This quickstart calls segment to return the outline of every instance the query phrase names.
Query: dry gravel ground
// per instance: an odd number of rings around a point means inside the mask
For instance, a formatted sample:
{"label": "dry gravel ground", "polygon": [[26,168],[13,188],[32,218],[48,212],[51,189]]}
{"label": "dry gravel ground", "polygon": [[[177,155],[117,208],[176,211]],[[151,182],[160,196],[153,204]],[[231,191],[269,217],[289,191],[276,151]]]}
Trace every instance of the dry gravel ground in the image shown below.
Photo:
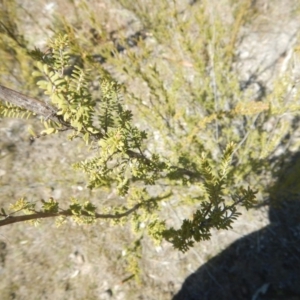
{"label": "dry gravel ground", "polygon": [[[144,272],[141,285],[131,281],[124,281],[127,275],[124,271],[120,254],[122,250],[121,241],[128,242],[128,229],[120,230],[101,224],[85,227],[79,227],[69,223],[57,230],[52,221],[43,221],[39,227],[33,227],[27,224],[17,224],[0,228],[0,298],[4,300],[13,299],[126,299],[184,299],[188,300],[205,299],[300,299],[300,227],[299,206],[297,195],[285,196],[286,200],[290,200],[284,208],[264,207],[246,212],[236,221],[232,230],[214,233],[211,240],[198,244],[186,254],[176,252],[166,243],[152,251],[153,245],[146,241],[142,261]],[[90,195],[84,188],[82,178],[67,167],[74,157],[78,159],[84,156],[80,143],[70,149],[63,136],[46,138],[41,138],[31,145],[28,139],[27,127],[32,121],[0,119],[0,205],[10,203],[19,196],[30,195],[36,200],[52,196],[63,201],[70,194],[102,199],[100,194]],[[240,55],[242,62],[240,67],[243,80],[248,81],[256,88],[258,93],[262,92],[262,85],[267,87],[275,73],[282,71],[291,60],[293,55],[290,51],[295,44],[300,25],[299,18],[294,9],[298,3],[292,0],[254,1],[258,9],[264,12],[253,27],[247,29],[246,38],[240,48]],[[54,5],[39,0],[35,6],[32,1],[22,1],[23,5],[35,15],[39,10],[46,27],[49,14],[56,9],[66,9],[53,1]],[[42,43],[42,34],[34,36]],[[299,177],[299,173],[295,173],[296,181]]]}

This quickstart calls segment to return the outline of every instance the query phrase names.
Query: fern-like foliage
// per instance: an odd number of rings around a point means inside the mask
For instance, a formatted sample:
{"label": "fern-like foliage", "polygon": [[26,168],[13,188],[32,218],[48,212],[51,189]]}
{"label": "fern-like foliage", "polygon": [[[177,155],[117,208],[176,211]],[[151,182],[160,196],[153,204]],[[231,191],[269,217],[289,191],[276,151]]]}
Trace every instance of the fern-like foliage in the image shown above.
{"label": "fern-like foliage", "polygon": [[[119,87],[117,83],[112,81],[106,80],[102,80],[101,85],[102,97],[99,105],[100,107],[98,117],[101,127],[107,135],[109,128],[113,128],[118,127],[117,119],[123,120],[119,117],[122,117],[123,110],[120,104],[119,93]],[[130,114],[127,120],[130,121]],[[125,121],[126,123],[126,120],[122,119]]]}
{"label": "fern-like foliage", "polygon": [[[300,120],[292,116],[300,111],[298,78],[290,70],[280,76],[269,84],[264,81],[270,68],[259,68],[247,78],[247,72],[240,73],[240,66],[244,63],[239,46],[243,41],[256,11],[249,1],[236,1],[226,8],[229,18],[212,9],[210,1],[144,1],[116,0],[105,7],[94,5],[97,1],[69,1],[80,13],[59,16],[58,9],[56,21],[50,27],[61,34],[53,36],[45,52],[39,49],[29,50],[30,44],[25,39],[24,27],[21,20],[7,10],[1,11],[0,32],[1,80],[16,84],[15,89],[37,96],[36,82],[45,94],[46,104],[53,107],[53,116],[42,118],[45,128],[42,135],[67,132],[71,148],[73,140],[83,140],[87,147],[82,149],[81,158],[72,166],[76,171],[84,173],[90,199],[71,195],[62,200],[50,198],[36,202],[31,201],[31,195],[19,199],[11,206],[0,209],[0,226],[25,221],[37,225],[42,218],[55,218],[57,227],[70,220],[78,224],[93,224],[99,221],[118,227],[115,232],[125,230],[126,239],[135,241],[122,253],[128,271],[138,280],[141,270],[140,262],[146,235],[157,245],[166,240],[180,251],[187,251],[198,242],[211,238],[211,230],[229,229],[239,214],[239,206],[251,209],[256,199],[267,199],[274,176],[280,166],[277,160],[279,149],[299,149],[299,140],[295,135]],[[271,192],[277,194],[277,190],[294,190],[297,185],[297,172],[284,172],[279,185]],[[7,103],[0,103],[0,115],[7,117],[29,117],[32,113]],[[126,9],[126,26],[108,26],[115,16],[108,12],[114,7]],[[138,30],[132,35],[128,35],[128,24],[134,24],[130,30]],[[252,89],[254,83],[259,83],[259,94]],[[12,1],[5,1],[12,7],[20,7]],[[290,151],[285,151],[282,162],[288,158]],[[32,76],[33,63],[36,70]],[[132,229],[132,235],[126,231]]]}
{"label": "fern-like foliage", "polygon": [[33,114],[33,113],[25,109],[14,105],[10,103],[6,103],[4,104],[0,103],[0,116],[8,117],[13,118],[29,118],[34,115]]}
{"label": "fern-like foliage", "polygon": [[204,194],[197,198],[200,202],[199,204],[200,208],[194,213],[191,219],[184,220],[180,229],[176,230],[174,228],[168,229],[163,232],[164,237],[172,243],[175,247],[182,251],[186,251],[195,244],[193,242],[210,239],[211,235],[211,228],[222,229],[229,229],[234,220],[240,215],[237,211],[238,204],[243,204],[246,208],[250,208],[256,203],[255,196],[256,192],[249,188],[247,189],[241,188],[233,194],[227,190],[226,184],[231,174],[231,158],[235,148],[234,144],[228,145],[223,154],[218,170],[214,167],[212,162],[203,153],[200,159],[200,170],[204,177],[203,186]]}
{"label": "fern-like foliage", "polygon": [[[38,60],[37,65],[38,70],[33,75],[39,79],[37,83],[49,98],[58,118],[57,122],[46,120],[44,134],[53,134],[65,129],[71,131],[70,139],[77,137],[83,139],[93,150],[91,158],[73,164],[74,169],[86,173],[88,180],[88,189],[109,188],[117,192],[121,201],[119,205],[107,207],[97,206],[89,201],[71,198],[69,208],[61,209],[58,202],[51,198],[47,201],[43,201],[40,209],[21,198],[11,210],[21,210],[25,213],[32,213],[32,220],[48,217],[58,217],[59,226],[69,215],[77,224],[92,224],[99,218],[110,219],[119,224],[129,220],[136,235],[144,235],[143,224],[147,224],[147,234],[158,244],[165,238],[179,250],[186,251],[196,242],[210,238],[211,228],[228,229],[238,215],[237,205],[241,204],[249,208],[255,203],[255,192],[249,188],[245,188],[241,185],[232,190],[230,186],[235,171],[231,164],[231,160],[236,147],[232,142],[225,149],[221,159],[213,159],[211,152],[204,152],[205,148],[200,143],[198,156],[191,158],[187,155],[182,155],[178,160],[178,165],[172,163],[172,159],[147,150],[147,133],[133,124],[133,113],[123,108],[120,85],[103,71],[99,84],[100,88],[98,99],[92,96],[91,88],[92,80],[87,71],[77,66],[70,66],[70,42],[67,35],[59,35],[49,43],[51,51],[45,54],[36,49],[32,54]],[[190,219],[185,219],[179,229],[168,228],[164,219],[160,215],[161,201],[171,198],[173,193],[170,189],[154,195],[150,188],[154,185],[167,185],[175,187],[181,181],[182,186],[196,185],[200,193],[189,196],[197,205],[197,209]],[[14,113],[14,107],[6,107],[7,112]]]}

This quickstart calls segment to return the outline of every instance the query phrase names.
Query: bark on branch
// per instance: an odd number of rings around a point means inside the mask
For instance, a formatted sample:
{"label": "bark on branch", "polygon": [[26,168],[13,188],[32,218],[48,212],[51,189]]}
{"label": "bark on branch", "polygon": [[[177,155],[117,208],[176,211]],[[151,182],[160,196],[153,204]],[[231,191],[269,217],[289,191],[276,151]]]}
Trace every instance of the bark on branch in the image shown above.
{"label": "bark on branch", "polygon": [[[59,212],[55,213],[45,212],[35,212],[31,214],[27,215],[14,216],[12,215],[1,215],[5,218],[0,221],[0,227],[3,226],[15,223],[33,220],[40,219],[63,216],[70,217],[75,216],[70,209],[66,210],[63,210]],[[159,201],[166,199],[171,196],[172,193],[169,193],[163,196],[155,198],[151,198],[143,202],[138,203],[131,208],[126,211],[122,213],[108,214],[103,214],[95,213],[94,217],[97,219],[118,219],[129,216],[131,214],[136,211],[141,207],[147,205],[152,202]],[[85,211],[81,212],[81,216],[90,217],[92,216]]]}
{"label": "bark on branch", "polygon": [[61,122],[60,118],[56,115],[57,111],[54,107],[36,99],[25,95],[1,85],[0,86],[0,99],[1,99],[10,103],[16,106],[24,108],[38,115],[42,116],[46,119],[50,119],[54,121],[55,122],[61,123]]}
{"label": "bark on branch", "polygon": [[[7,215],[4,219],[0,221],[0,227],[3,226],[15,223],[33,220],[49,218],[57,217],[62,216],[70,217],[75,216],[70,210],[65,210],[67,211],[63,211],[56,213],[42,212],[38,212],[31,214],[27,215],[23,215],[17,216]],[[138,209],[141,205],[142,204],[137,204],[132,208],[123,213],[117,214],[100,214],[96,213],[95,216],[96,219],[119,219],[125,217],[129,215]],[[83,212],[81,216],[91,217],[91,215],[87,213]]]}

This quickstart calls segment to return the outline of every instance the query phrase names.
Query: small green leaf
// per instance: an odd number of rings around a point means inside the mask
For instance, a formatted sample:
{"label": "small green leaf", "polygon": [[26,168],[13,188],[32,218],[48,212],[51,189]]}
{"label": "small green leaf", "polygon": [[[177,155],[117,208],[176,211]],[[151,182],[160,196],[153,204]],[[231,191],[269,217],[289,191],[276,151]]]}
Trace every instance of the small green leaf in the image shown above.
{"label": "small green leaf", "polygon": [[55,133],[58,131],[54,128],[50,127],[51,128],[48,128],[42,131],[41,133],[44,134],[51,135],[49,134]]}

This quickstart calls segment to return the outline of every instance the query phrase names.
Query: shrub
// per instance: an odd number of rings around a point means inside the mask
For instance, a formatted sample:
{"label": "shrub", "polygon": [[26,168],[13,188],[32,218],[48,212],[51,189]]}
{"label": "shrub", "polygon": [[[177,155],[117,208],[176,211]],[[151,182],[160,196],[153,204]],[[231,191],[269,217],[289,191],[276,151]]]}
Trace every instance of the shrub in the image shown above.
{"label": "shrub", "polygon": [[[133,35],[111,34],[97,18],[90,7],[83,5],[82,22],[91,29],[88,34],[80,29],[76,30],[66,19],[58,19],[55,29],[61,32],[50,39],[48,51],[30,50],[22,37],[15,32],[3,30],[1,49],[7,56],[11,49],[17,49],[13,55],[22,57],[19,68],[23,70],[24,62],[36,64],[30,84],[36,82],[49,98],[49,103],[29,101],[29,107],[24,107],[24,98],[17,107],[8,95],[9,91],[2,87],[2,98],[10,103],[1,102],[0,113],[5,116],[18,116],[43,115],[44,131],[31,138],[68,132],[69,143],[81,139],[86,143],[87,158],[76,163],[71,167],[86,174],[88,189],[101,189],[118,192],[118,200],[116,205],[107,205],[93,199],[82,199],[71,196],[67,206],[63,206],[55,199],[51,198],[38,204],[30,201],[30,195],[21,198],[8,208],[2,207],[0,226],[28,220],[35,222],[44,218],[55,217],[59,226],[69,217],[79,224],[90,224],[100,219],[120,225],[130,222],[137,237],[135,251],[140,247],[139,239],[148,234],[157,244],[165,239],[177,249],[185,252],[197,242],[211,238],[211,229],[230,229],[232,222],[239,216],[238,205],[250,208],[257,203],[256,195],[263,200],[268,190],[267,182],[276,170],[276,165],[272,162],[277,150],[291,130],[291,120],[282,118],[284,114],[297,112],[300,106],[295,102],[298,92],[289,93],[294,81],[289,72],[275,81],[272,90],[257,99],[250,89],[242,87],[239,73],[236,66],[236,49],[242,38],[240,30],[253,15],[248,1],[238,1],[233,12],[233,22],[229,22],[216,13],[213,18],[205,1],[182,7],[162,1],[136,2],[122,0],[118,2],[125,10],[134,14],[139,21],[139,28]],[[167,204],[184,211],[188,207],[185,219],[179,224],[174,220],[166,220],[163,207]],[[276,124],[276,129],[268,126],[270,120]]]}

